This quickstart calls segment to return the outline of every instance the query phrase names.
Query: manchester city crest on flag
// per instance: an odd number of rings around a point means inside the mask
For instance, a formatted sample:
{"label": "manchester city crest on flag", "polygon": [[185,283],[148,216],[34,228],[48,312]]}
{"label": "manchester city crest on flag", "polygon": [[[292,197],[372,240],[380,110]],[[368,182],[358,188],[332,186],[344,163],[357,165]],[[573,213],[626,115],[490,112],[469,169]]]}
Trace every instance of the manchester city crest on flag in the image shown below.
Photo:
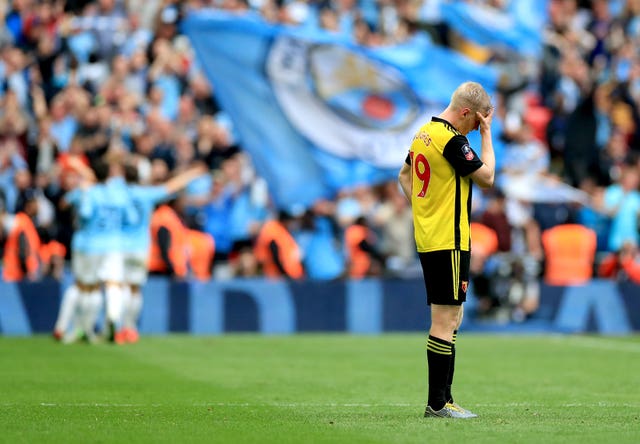
{"label": "manchester city crest on flag", "polygon": [[272,81],[275,94],[286,115],[298,130],[320,148],[342,157],[363,159],[379,167],[390,167],[397,164],[398,150],[404,151],[416,127],[421,109],[421,102],[399,71],[373,58],[344,46],[328,43],[315,43],[289,36],[284,36],[275,40],[268,57],[266,71]]}
{"label": "manchester city crest on flag", "polygon": [[304,205],[309,206],[346,188],[396,179],[413,136],[422,123],[429,120],[432,112],[439,110],[450,100],[451,94],[460,83],[470,80],[479,82],[489,91],[494,91],[498,76],[494,68],[472,62],[460,54],[432,43],[426,35],[419,33],[402,43],[377,47],[364,47],[354,44],[348,35],[335,34],[311,27],[291,27],[268,23],[257,13],[238,14],[217,10],[198,10],[188,14],[181,23],[194,48],[198,64],[214,87],[219,104],[232,121],[238,144],[249,154],[258,174],[266,179],[278,209]]}

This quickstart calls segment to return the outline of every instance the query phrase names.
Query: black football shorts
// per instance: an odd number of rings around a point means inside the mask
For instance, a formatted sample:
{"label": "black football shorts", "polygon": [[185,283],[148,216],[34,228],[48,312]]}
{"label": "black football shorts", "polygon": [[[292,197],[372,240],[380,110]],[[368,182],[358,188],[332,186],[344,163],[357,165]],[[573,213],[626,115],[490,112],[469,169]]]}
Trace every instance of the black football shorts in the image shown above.
{"label": "black football shorts", "polygon": [[466,301],[466,295],[469,283],[470,251],[450,250],[443,250],[423,253],[419,253],[420,262],[422,266],[427,295],[427,303],[439,305],[460,305]]}

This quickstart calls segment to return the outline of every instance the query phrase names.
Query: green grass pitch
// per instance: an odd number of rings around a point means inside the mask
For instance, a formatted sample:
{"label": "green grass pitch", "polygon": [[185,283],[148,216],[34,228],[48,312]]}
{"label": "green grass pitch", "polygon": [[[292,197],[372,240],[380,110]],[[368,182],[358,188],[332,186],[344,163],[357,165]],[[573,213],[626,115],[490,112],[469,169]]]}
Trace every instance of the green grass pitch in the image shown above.
{"label": "green grass pitch", "polygon": [[457,346],[458,356],[454,394],[458,402],[481,416],[472,420],[422,418],[426,397],[425,335],[350,336],[346,335],[305,335],[282,337],[235,335],[216,337],[167,336],[142,338],[139,344],[124,346],[58,345],[47,337],[19,338],[0,337],[0,443],[186,443],[190,442],[233,443],[361,443],[640,443],[640,337],[546,336],[492,336],[460,333]]}

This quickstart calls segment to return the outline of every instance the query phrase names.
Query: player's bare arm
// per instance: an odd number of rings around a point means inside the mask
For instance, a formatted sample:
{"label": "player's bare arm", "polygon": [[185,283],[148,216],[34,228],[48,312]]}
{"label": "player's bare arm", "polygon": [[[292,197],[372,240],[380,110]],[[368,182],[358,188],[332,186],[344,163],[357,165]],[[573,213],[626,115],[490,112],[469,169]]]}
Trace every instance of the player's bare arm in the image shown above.
{"label": "player's bare arm", "polygon": [[68,161],[68,165],[81,176],[82,180],[80,187],[83,189],[85,189],[97,182],[95,174],[91,168],[84,163],[82,161],[79,156],[69,156]]}
{"label": "player's bare arm", "polygon": [[399,174],[398,179],[403,192],[410,203],[411,203],[412,178],[411,170],[411,166],[404,162]]}
{"label": "player's bare arm", "polygon": [[470,175],[475,184],[483,188],[488,188],[493,186],[495,173],[495,156],[492,143],[491,132],[491,125],[494,111],[492,108],[486,116],[479,112],[475,112],[479,123],[479,129],[481,136],[481,158],[484,164],[484,165]]}
{"label": "player's bare arm", "polygon": [[187,186],[191,181],[208,172],[208,168],[202,163],[199,163],[180,174],[167,181],[164,185],[170,195],[181,190]]}

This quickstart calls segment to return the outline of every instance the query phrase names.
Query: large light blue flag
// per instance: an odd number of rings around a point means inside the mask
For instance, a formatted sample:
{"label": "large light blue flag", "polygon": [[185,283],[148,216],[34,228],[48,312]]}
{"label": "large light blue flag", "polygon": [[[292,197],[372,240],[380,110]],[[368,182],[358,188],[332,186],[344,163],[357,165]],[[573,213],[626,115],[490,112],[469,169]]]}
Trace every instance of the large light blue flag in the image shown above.
{"label": "large light blue flag", "polygon": [[541,39],[546,10],[547,0],[512,0],[504,11],[486,5],[472,4],[462,1],[451,1],[441,4],[442,19],[453,29],[465,38],[483,46],[500,47],[528,56],[539,56],[541,51]]}
{"label": "large light blue flag", "polygon": [[418,37],[403,45],[374,49],[360,47],[349,42],[346,37],[307,28],[285,27],[266,23],[256,15],[231,15],[218,11],[203,11],[189,16],[183,23],[183,30],[190,38],[199,63],[214,86],[216,97],[233,121],[241,145],[250,155],[259,174],[267,180],[276,204],[282,208],[311,204],[319,198],[330,197],[342,188],[394,179],[405,157],[415,130],[430,117],[429,111],[439,111],[459,84],[468,80],[479,81],[491,93],[496,88],[497,72],[492,68],[476,64],[456,53],[433,45],[426,37]]}

